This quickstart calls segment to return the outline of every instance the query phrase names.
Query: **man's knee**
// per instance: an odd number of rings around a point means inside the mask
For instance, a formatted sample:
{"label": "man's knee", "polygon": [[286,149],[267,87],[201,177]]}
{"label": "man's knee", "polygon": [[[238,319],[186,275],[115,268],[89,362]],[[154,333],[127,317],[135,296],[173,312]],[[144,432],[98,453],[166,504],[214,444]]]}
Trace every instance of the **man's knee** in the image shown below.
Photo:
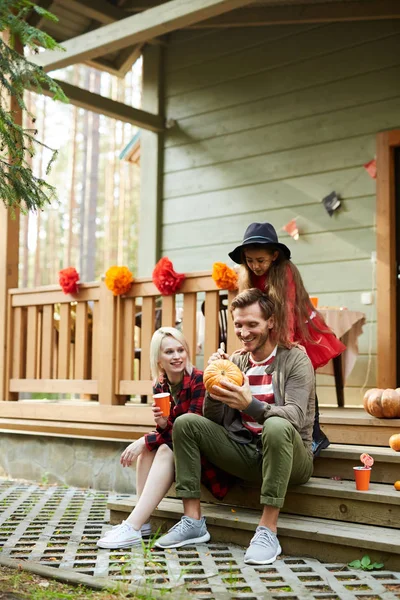
{"label": "man's knee", "polygon": [[202,416],[192,413],[185,413],[177,418],[174,423],[173,428],[173,438],[174,440],[179,436],[188,432],[188,431],[192,432],[196,430],[200,426],[199,422],[203,420]]}
{"label": "man's knee", "polygon": [[272,446],[278,447],[293,441],[293,434],[295,430],[289,421],[280,417],[270,417],[264,422],[263,426],[262,437],[263,445],[268,444],[268,446]]}

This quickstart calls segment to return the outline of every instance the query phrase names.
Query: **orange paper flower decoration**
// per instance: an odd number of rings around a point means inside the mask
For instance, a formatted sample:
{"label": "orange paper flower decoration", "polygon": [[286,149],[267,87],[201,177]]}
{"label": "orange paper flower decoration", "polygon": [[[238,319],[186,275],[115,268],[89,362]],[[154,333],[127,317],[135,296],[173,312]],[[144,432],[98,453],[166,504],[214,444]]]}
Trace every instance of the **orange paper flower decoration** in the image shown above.
{"label": "orange paper flower decoration", "polygon": [[235,270],[229,267],[224,263],[220,262],[216,262],[213,264],[212,277],[216,284],[219,289],[225,289],[230,291],[238,289],[238,275]]}
{"label": "orange paper flower decoration", "polygon": [[130,271],[126,266],[118,267],[120,266],[111,266],[107,271],[105,275],[105,283],[108,289],[112,291],[115,296],[121,295],[129,292],[133,282],[133,275]]}
{"label": "orange paper flower decoration", "polygon": [[171,295],[177,292],[186,277],[185,274],[180,274],[174,271],[172,263],[167,257],[163,257],[158,262],[153,270],[152,277],[154,283],[162,295]]}
{"label": "orange paper flower decoration", "polygon": [[78,291],[78,287],[77,282],[79,281],[80,277],[77,271],[74,267],[69,267],[59,271],[59,284],[65,294],[76,294]]}

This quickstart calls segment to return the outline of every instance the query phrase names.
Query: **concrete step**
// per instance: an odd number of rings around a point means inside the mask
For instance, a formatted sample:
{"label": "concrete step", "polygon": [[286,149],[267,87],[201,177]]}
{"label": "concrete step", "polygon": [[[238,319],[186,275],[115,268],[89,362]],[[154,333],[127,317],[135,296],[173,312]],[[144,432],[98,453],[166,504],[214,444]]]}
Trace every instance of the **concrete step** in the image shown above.
{"label": "concrete step", "polygon": [[[348,562],[367,554],[375,561],[384,563],[386,569],[400,570],[400,546],[398,542],[398,530],[391,528],[357,524],[348,522],[344,523],[329,519],[281,514],[278,525],[278,533],[283,552],[289,555],[313,557],[323,561]],[[202,503],[202,510],[207,519],[207,526],[214,541],[236,543],[247,546],[259,521],[260,510]],[[168,498],[162,501],[152,516],[153,527],[165,531],[180,519],[182,512],[181,500]],[[132,499],[122,498],[109,503],[112,523],[120,522],[132,508]]]}
{"label": "concrete step", "polygon": [[361,445],[367,442],[369,446],[376,446],[387,447],[390,436],[400,432],[400,419],[378,419],[368,414],[361,408],[352,408],[321,408],[320,413],[320,419],[321,427],[332,443]]}
{"label": "concrete step", "polygon": [[353,480],[353,467],[360,464],[360,455],[365,452],[369,453],[373,457],[375,462],[371,472],[371,481],[377,483],[384,483],[391,484],[400,479],[400,453],[396,453],[389,446],[383,447],[360,445],[338,444],[331,444],[328,448],[322,451],[320,456],[314,462],[314,476],[328,478],[338,477],[344,479]]}

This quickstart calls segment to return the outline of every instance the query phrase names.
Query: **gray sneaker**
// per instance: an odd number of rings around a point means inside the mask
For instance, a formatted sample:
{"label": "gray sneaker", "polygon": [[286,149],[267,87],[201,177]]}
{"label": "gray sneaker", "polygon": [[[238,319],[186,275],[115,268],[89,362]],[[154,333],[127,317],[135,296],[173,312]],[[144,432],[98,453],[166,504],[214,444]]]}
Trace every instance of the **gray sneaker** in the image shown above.
{"label": "gray sneaker", "polygon": [[156,541],[155,546],[159,548],[175,548],[196,543],[202,543],[210,540],[210,535],[207,530],[204,516],[199,520],[195,520],[187,516],[183,516],[180,521],[171,528],[167,533]]}
{"label": "gray sneaker", "polygon": [[277,536],[269,528],[262,526],[258,526],[254,535],[246,552],[244,560],[244,564],[251,564],[260,565],[271,564],[275,561],[277,557],[282,551]]}

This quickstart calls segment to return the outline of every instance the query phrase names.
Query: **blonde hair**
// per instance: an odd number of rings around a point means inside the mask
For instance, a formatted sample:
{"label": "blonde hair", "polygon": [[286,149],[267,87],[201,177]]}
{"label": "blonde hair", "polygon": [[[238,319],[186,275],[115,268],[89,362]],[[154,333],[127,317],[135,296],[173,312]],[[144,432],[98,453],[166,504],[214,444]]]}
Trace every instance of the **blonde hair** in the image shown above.
{"label": "blonde hair", "polygon": [[190,375],[192,374],[193,368],[191,361],[189,347],[185,337],[178,329],[171,327],[162,327],[155,331],[152,337],[150,347],[150,368],[154,385],[163,373],[159,365],[159,361],[162,341],[166,337],[171,337],[180,343],[184,348],[187,354],[187,358],[185,367],[185,371]]}

